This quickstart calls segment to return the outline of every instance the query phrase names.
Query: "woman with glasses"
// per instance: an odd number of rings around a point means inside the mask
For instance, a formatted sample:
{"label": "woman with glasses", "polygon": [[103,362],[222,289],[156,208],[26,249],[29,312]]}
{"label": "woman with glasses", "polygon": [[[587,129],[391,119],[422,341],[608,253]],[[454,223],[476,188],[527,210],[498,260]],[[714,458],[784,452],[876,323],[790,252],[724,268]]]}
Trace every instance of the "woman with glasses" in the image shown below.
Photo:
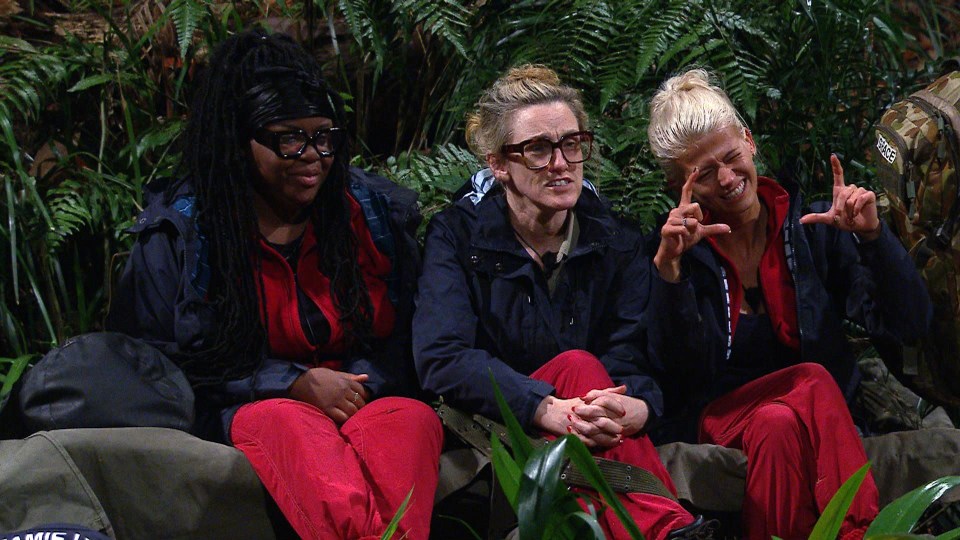
{"label": "woman with glasses", "polygon": [[[667,413],[652,436],[657,440],[711,443],[739,449],[747,456],[746,491],[741,515],[746,539],[806,538],[838,487],[867,460],[845,400],[854,391],[859,379],[854,356],[847,345],[842,320],[850,318],[874,336],[902,344],[922,337],[930,317],[930,300],[907,254],[878,217],[875,193],[845,182],[839,159],[832,157],[833,201],[804,204],[796,185],[757,175],[755,161],[758,146],[727,95],[704,70],[693,69],[666,80],[651,102],[648,135],[651,147],[666,172],[668,186],[680,194],[678,204],[666,217],[653,243],[650,309],[659,315],[649,320],[649,359],[660,373]],[[878,511],[878,492],[872,477],[867,475],[840,529],[840,538],[860,538]]]}
{"label": "woman with glasses", "polygon": [[325,82],[318,62],[290,38],[253,29],[227,39],[213,53],[196,91],[185,137],[181,179],[148,186],[147,206],[132,229],[139,234],[111,310],[111,326],[157,346],[180,366],[196,391],[198,435],[229,442],[242,451],[300,538],[378,538],[412,489],[412,497],[398,529],[408,538],[427,539],[443,433],[433,409],[416,400],[390,396],[413,388],[409,327],[419,259],[414,235],[419,219],[415,194],[350,166],[342,101]]}
{"label": "woman with glasses", "polygon": [[[648,262],[641,257],[642,234],[610,212],[608,202],[583,187],[583,165],[591,156],[594,142],[578,91],[561,84],[556,74],[543,66],[514,67],[480,97],[476,111],[467,121],[467,137],[473,149],[487,162],[498,184],[475,204],[467,197],[434,217],[427,232],[424,265],[414,322],[414,356],[421,385],[457,407],[494,418],[500,417],[494,396],[491,374],[516,417],[529,432],[557,436],[574,434],[598,455],[628,463],[651,472],[673,491],[673,485],[643,429],[651,417],[660,414],[661,398],[655,385],[636,368],[644,349],[641,319],[646,305]],[[632,493],[621,498],[648,539],[705,537],[709,526],[697,521],[674,500],[651,494]],[[603,512],[600,522],[610,538],[627,538],[625,530],[611,512]]]}

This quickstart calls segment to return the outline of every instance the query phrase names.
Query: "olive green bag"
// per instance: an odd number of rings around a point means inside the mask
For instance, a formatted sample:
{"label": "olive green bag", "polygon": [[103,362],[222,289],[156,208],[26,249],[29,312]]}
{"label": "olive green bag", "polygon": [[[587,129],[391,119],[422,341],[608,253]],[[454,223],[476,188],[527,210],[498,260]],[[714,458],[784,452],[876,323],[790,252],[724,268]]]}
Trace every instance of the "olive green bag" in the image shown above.
{"label": "olive green bag", "polygon": [[960,71],[955,64],[952,70],[924,89],[891,106],[875,126],[874,162],[888,200],[887,215],[888,223],[906,247],[926,283],[934,304],[934,321],[930,332],[918,348],[903,351],[903,366],[896,366],[909,386],[926,399],[941,404],[960,405],[960,269],[960,246],[958,186],[958,166],[960,162]]}

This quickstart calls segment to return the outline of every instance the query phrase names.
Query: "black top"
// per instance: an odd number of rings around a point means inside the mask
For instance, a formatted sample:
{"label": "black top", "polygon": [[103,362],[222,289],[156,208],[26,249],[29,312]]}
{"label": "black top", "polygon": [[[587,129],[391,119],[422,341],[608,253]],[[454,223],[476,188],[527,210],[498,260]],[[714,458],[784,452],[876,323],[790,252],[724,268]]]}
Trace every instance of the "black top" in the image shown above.
{"label": "black top", "polygon": [[777,339],[770,319],[767,314],[750,314],[740,313],[735,331],[730,359],[720,368],[710,393],[710,401],[760,377],[786,367],[799,363],[799,351],[792,349]]}

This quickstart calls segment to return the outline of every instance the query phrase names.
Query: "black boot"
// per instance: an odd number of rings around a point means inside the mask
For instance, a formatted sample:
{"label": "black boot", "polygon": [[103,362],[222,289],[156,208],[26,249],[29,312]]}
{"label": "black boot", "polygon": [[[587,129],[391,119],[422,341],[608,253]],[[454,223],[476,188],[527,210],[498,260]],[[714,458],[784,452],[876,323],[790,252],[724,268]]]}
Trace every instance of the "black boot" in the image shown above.
{"label": "black boot", "polygon": [[712,540],[714,532],[718,527],[719,523],[716,519],[706,520],[701,514],[690,524],[681,528],[672,531],[667,535],[667,540]]}

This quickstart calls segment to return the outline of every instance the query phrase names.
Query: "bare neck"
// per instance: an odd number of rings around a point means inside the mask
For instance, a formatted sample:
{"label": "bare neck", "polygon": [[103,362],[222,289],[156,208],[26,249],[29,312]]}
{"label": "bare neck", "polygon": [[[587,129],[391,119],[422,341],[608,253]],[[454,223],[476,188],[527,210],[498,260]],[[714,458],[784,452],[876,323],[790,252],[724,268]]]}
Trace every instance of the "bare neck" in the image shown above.
{"label": "bare neck", "polygon": [[569,210],[545,211],[532,205],[524,199],[514,196],[508,191],[507,198],[509,219],[512,227],[528,241],[534,244],[562,236]]}
{"label": "bare neck", "polygon": [[746,219],[732,223],[726,222],[731,228],[731,234],[714,236],[718,246],[722,252],[731,258],[741,272],[745,270],[754,270],[766,246],[767,236],[766,228],[768,212],[765,206],[761,202],[752,217],[744,216]]}
{"label": "bare neck", "polygon": [[259,196],[255,194],[253,203],[255,212],[257,217],[258,229],[262,236],[268,241],[274,244],[285,245],[295,240],[302,235],[308,223],[309,219],[301,219],[296,222],[291,222],[282,218]]}

